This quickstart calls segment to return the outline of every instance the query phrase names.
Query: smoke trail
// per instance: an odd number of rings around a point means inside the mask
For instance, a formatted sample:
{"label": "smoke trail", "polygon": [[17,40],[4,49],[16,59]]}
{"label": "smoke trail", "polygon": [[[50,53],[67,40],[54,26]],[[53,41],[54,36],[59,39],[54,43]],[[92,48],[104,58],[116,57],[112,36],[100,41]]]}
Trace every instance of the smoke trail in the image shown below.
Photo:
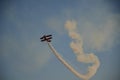
{"label": "smoke trail", "polygon": [[74,39],[73,43],[72,41],[70,45],[72,49],[76,55],[78,61],[85,63],[93,63],[93,65],[88,67],[88,72],[86,74],[82,74],[78,72],[70,65],[66,62],[54,48],[48,41],[48,45],[54,54],[61,62],[62,63],[75,75],[80,78],[82,78],[84,80],[88,80],[93,76],[94,76],[96,72],[99,67],[100,63],[97,57],[97,55],[96,57],[93,53],[87,54],[86,55],[83,51],[83,46],[82,48],[83,44],[82,40],[80,36],[77,32],[76,29],[77,23],[74,21],[67,21],[65,25],[65,26],[69,33],[69,36],[73,39]]}
{"label": "smoke trail", "polygon": [[62,63],[74,74],[78,77],[84,79],[84,80],[88,80],[87,77],[79,73],[66,62],[60,55],[48,41],[48,45],[54,54],[61,62]]}
{"label": "smoke trail", "polygon": [[96,57],[93,53],[85,54],[83,50],[83,44],[80,34],[78,34],[77,29],[77,23],[74,21],[67,21],[65,25],[65,27],[68,31],[69,35],[74,41],[73,40],[70,44],[70,46],[75,54],[76,54],[77,59],[79,62],[88,63],[93,63],[93,65],[88,67],[88,72],[82,76],[84,76],[84,78],[80,76],[78,77],[85,79],[83,80],[89,79],[93,76],[94,76],[96,72],[99,67],[100,63],[98,57],[97,59],[97,55]]}

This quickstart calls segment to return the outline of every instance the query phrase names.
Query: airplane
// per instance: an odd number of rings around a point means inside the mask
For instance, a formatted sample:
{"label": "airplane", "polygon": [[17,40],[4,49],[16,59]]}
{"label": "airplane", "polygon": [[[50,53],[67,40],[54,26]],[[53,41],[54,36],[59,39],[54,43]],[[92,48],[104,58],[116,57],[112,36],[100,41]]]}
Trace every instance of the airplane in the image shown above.
{"label": "airplane", "polygon": [[51,42],[52,36],[53,35],[45,35],[39,39],[41,39],[41,42],[45,41],[50,42]]}

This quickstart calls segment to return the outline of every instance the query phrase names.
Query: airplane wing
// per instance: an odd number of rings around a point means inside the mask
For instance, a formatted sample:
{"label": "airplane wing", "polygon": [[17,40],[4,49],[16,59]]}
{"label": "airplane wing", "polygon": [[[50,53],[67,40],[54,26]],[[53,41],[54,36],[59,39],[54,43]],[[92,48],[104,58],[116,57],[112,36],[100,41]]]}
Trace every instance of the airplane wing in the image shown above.
{"label": "airplane wing", "polygon": [[51,37],[53,35],[46,35],[46,37]]}
{"label": "airplane wing", "polygon": [[41,42],[45,41],[47,40],[41,40]]}
{"label": "airplane wing", "polygon": [[44,36],[39,39],[42,39],[46,36]]}

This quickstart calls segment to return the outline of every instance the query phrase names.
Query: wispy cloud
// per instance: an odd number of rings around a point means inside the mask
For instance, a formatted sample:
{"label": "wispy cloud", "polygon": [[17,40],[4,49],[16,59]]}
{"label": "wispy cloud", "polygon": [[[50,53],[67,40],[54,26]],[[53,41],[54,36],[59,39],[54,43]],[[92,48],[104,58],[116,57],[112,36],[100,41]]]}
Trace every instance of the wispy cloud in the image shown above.
{"label": "wispy cloud", "polygon": [[115,33],[116,22],[115,21],[110,19],[109,17],[106,21],[98,25],[98,26],[92,22],[91,21],[87,22],[83,25],[84,27],[82,32],[81,33],[84,40],[85,45],[89,48],[92,49],[96,49],[94,50],[100,51],[105,50],[112,47],[114,39],[115,39],[114,33]]}
{"label": "wispy cloud", "polygon": [[[74,8],[66,8],[63,10],[61,10],[61,15],[65,16],[64,20],[72,20],[72,19],[77,21],[78,25],[78,32],[80,32],[82,39],[83,37],[84,42],[84,46],[88,48],[89,49],[100,51],[103,51],[108,49],[112,47],[115,37],[114,34],[118,32],[115,32],[115,30],[118,25],[117,26],[117,21],[116,14],[112,13],[110,9],[111,8],[110,5],[101,0],[102,1],[98,0],[100,1],[91,0],[93,1],[89,1],[91,2],[89,3],[85,1],[82,1],[78,7],[78,5]],[[49,25],[49,27],[50,27],[55,30],[55,31],[59,33],[63,33],[64,32],[64,28],[62,24],[66,23],[65,22],[65,21],[63,22],[61,18],[60,20],[60,16],[58,17],[52,16],[52,18],[48,21]]]}
{"label": "wispy cloud", "polygon": [[3,46],[2,47],[2,52],[1,50],[2,55],[8,64],[9,63],[11,64],[8,66],[15,66],[13,67],[17,69],[12,69],[14,73],[14,70],[22,70],[19,72],[26,71],[28,73],[33,71],[37,71],[36,70],[41,68],[42,67],[49,61],[50,57],[49,50],[47,52],[46,49],[48,49],[46,45],[46,47],[44,46],[40,46],[39,42],[37,42],[37,41],[33,39],[34,40],[28,40],[28,42],[25,41],[25,43],[23,39],[23,41],[19,41],[17,38],[12,35],[5,35],[3,36],[1,41]]}
{"label": "wispy cloud", "polygon": [[46,20],[46,24],[48,27],[49,28],[53,29],[55,31],[60,34],[64,34],[65,30],[63,29],[64,27],[64,19],[63,18],[54,16],[55,17],[50,17]]}
{"label": "wispy cloud", "polygon": [[[15,6],[10,6],[10,8],[6,9],[6,13],[4,17],[5,17],[6,22],[2,23],[4,24],[3,30],[4,30],[3,34],[0,34],[1,36],[1,40],[0,38],[1,44],[1,46],[0,46],[2,49],[1,48],[0,52],[2,56],[5,61],[5,63],[3,64],[7,65],[7,69],[13,73],[10,75],[15,75],[19,76],[16,74],[34,74],[35,71],[39,70],[45,66],[49,60],[50,58],[49,49],[48,51],[45,49],[48,49],[47,46],[45,46],[41,44],[40,43],[39,36],[40,38],[40,32],[42,32],[41,27],[37,27],[41,25],[37,24],[34,24],[36,23],[32,21],[27,18],[21,18],[17,15],[19,15],[14,7]],[[8,72],[6,69],[6,73]],[[5,75],[5,76],[9,77],[6,75]],[[24,15],[26,15],[25,13]]]}

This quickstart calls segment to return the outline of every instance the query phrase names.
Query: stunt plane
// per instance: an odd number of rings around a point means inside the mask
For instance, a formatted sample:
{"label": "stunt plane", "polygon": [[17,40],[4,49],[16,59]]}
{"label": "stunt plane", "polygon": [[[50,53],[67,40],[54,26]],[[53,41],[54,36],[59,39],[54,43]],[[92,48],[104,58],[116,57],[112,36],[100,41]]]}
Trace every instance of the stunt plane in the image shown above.
{"label": "stunt plane", "polygon": [[51,42],[52,36],[53,35],[45,35],[39,39],[41,39],[41,42],[45,41],[50,42]]}

